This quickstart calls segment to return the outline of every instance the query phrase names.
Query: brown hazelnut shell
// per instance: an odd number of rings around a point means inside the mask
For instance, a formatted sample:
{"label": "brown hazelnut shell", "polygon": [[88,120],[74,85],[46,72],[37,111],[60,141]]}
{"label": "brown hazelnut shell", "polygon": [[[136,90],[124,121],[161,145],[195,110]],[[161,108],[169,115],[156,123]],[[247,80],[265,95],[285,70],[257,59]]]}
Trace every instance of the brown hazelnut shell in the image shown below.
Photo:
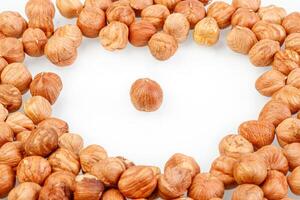
{"label": "brown hazelnut shell", "polygon": [[163,99],[163,92],[159,84],[151,79],[146,78],[144,79],[140,79],[134,82],[131,88],[130,93],[131,101],[135,108],[140,111],[151,112],[158,110],[162,103]]}
{"label": "brown hazelnut shell", "polygon": [[57,74],[50,72],[43,72],[36,75],[30,85],[30,92],[32,96],[41,96],[45,98],[53,105],[56,101],[63,87],[63,85],[61,79]]}
{"label": "brown hazelnut shell", "polygon": [[52,127],[41,127],[43,128],[38,128],[32,131],[32,132],[27,140],[24,145],[25,150],[27,155],[31,156],[33,155],[46,157],[56,150],[58,147],[58,136],[55,129]]}
{"label": "brown hazelnut shell", "polygon": [[104,11],[98,8],[92,7],[85,7],[81,12],[77,20],[77,25],[80,29],[83,35],[90,38],[96,38],[99,34],[100,30],[106,25],[106,20]]}
{"label": "brown hazelnut shell", "polygon": [[19,164],[17,168],[17,173],[16,175],[20,183],[29,182],[33,182],[42,185],[46,179],[51,173],[51,167],[48,161],[42,157],[38,156],[31,156],[23,159]]}
{"label": "brown hazelnut shell", "polygon": [[44,32],[40,29],[36,28],[28,28],[24,33],[22,37],[22,40],[24,48],[25,53],[30,56],[35,57],[39,57],[43,55],[44,55],[44,48],[46,44],[48,39]]}
{"label": "brown hazelnut shell", "polygon": [[177,3],[177,4],[174,10],[174,12],[183,14],[187,19],[189,22],[191,28],[194,28],[196,24],[206,16],[206,11],[203,4],[201,1],[193,0],[184,0]]}
{"label": "brown hazelnut shell", "polygon": [[19,62],[23,62],[25,58],[25,55],[22,42],[16,38],[6,37],[7,38],[0,39],[0,57],[2,57],[9,63]]}
{"label": "brown hazelnut shell", "polygon": [[7,11],[3,11],[5,12],[0,13],[0,29],[3,34],[7,37],[11,37],[20,38],[27,27],[27,23],[23,17],[17,12]]}
{"label": "brown hazelnut shell", "polygon": [[191,187],[190,187],[188,192],[188,196],[193,199],[203,200],[217,198],[223,198],[224,192],[224,186],[222,182],[219,179],[208,173],[199,173],[193,180]]}
{"label": "brown hazelnut shell", "polygon": [[52,153],[48,159],[49,162],[54,172],[61,171],[67,171],[72,173],[75,175],[77,175],[80,171],[80,165],[78,156],[72,152],[68,150],[63,148],[59,148],[53,153]]}
{"label": "brown hazelnut shell", "polygon": [[129,28],[129,40],[131,44],[138,47],[145,46],[149,43],[148,42],[152,36],[154,34],[157,32],[155,26],[151,23],[147,21],[143,20],[141,21],[137,21],[132,23]]}
{"label": "brown hazelnut shell", "polygon": [[126,197],[135,199],[142,198],[146,198],[150,196],[154,191],[157,185],[157,179],[156,175],[153,170],[149,167],[145,166],[134,166],[129,168],[122,174],[122,175],[118,183],[119,190],[120,190],[122,194]]}
{"label": "brown hazelnut shell", "polygon": [[238,131],[240,135],[241,135],[245,138],[250,142],[251,142],[256,149],[258,149],[262,147],[270,144],[273,142],[275,135],[275,128],[273,124],[269,122],[263,121],[251,120],[253,121],[247,121],[241,124]]}

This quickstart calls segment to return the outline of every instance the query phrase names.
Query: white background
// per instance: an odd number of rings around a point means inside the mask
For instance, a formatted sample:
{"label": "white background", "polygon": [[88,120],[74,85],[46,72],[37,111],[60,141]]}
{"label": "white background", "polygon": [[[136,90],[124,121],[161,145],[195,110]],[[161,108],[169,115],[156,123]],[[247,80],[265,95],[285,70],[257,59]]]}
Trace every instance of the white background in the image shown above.
{"label": "white background", "polygon": [[[81,134],[87,145],[95,143],[102,145],[108,151],[110,156],[122,155],[138,164],[163,166],[166,161],[173,153],[180,152],[195,157],[200,164],[202,172],[208,172],[210,164],[218,155],[218,144],[222,137],[230,133],[237,133],[237,127],[244,121],[257,118],[259,112],[268,99],[259,95],[254,86],[256,78],[270,68],[258,68],[251,65],[247,56],[240,55],[232,52],[226,45],[225,38],[229,30],[223,30],[218,44],[213,47],[204,47],[196,45],[193,41],[191,35],[187,41],[181,44],[174,57],[167,61],[163,62],[155,60],[149,52],[147,47],[141,48],[136,48],[130,45],[124,50],[113,52],[105,51],[97,39],[85,39],[78,51],[78,58],[74,64],[66,68],[60,68],[53,65],[44,57],[40,58],[33,58],[27,57],[25,62],[33,75],[43,71],[50,71],[59,74],[63,81],[64,87],[58,101],[53,107],[53,116],[66,120],[69,124],[71,132]],[[157,81],[164,90],[164,101],[160,110],[153,113],[144,113],[136,111],[130,102],[129,91],[132,84],[137,78],[148,77]],[[26,0],[1,0],[0,11],[9,10],[18,11],[25,17],[24,11]],[[286,8],[288,12],[300,10],[299,1],[293,0],[284,1],[280,0],[263,0],[262,5],[275,4]],[[56,11],[55,23],[56,27],[69,23],[75,23],[75,20],[66,20]],[[229,199],[228,193],[224,199]]]}

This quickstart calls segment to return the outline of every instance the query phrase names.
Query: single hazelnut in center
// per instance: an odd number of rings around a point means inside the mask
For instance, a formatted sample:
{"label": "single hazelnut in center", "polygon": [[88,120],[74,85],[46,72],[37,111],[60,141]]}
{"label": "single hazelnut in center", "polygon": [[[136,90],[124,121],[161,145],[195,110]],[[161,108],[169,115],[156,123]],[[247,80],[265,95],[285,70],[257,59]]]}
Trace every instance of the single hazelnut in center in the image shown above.
{"label": "single hazelnut in center", "polygon": [[133,84],[130,92],[131,100],[136,109],[140,111],[151,112],[158,110],[162,103],[163,99],[163,92],[159,84],[152,80],[147,78],[143,79],[138,80]]}

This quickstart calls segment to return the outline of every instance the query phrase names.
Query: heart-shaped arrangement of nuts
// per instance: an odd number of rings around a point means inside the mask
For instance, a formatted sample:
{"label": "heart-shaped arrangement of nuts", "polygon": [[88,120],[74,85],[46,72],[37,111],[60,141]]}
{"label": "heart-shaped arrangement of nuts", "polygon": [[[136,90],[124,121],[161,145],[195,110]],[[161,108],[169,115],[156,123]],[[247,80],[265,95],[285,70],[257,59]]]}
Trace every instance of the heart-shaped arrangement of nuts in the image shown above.
{"label": "heart-shaped arrangement of nuts", "polygon": [[[60,13],[67,18],[77,18],[77,24],[61,26],[55,30],[53,20],[55,13],[55,5],[49,0],[29,0],[25,8],[28,22],[17,12],[6,11],[0,13],[0,142],[0,199],[8,196],[8,200],[116,200],[131,199],[214,200],[223,199],[225,189],[235,188],[231,200],[288,200],[288,189],[300,196],[300,114],[295,115],[300,109],[300,12],[288,14],[284,8],[273,5],[262,7],[260,0],[233,0],[231,5],[222,1],[210,2],[206,0],[100,0],[85,0],[84,5],[78,0],[56,0],[56,5]],[[252,64],[259,67],[272,65],[272,69],[266,72],[256,80],[256,88],[263,95],[272,98],[261,111],[257,120],[246,121],[239,126],[238,134],[224,136],[219,145],[220,156],[214,160],[208,173],[200,172],[200,167],[192,157],[178,153],[173,155],[166,163],[162,173],[158,167],[137,165],[122,157],[109,157],[105,149],[98,145],[91,145],[84,148],[81,136],[69,133],[68,123],[52,116],[52,106],[56,101],[62,89],[62,82],[58,74],[47,72],[41,73],[34,77],[23,63],[26,54],[32,57],[46,56],[52,63],[58,66],[72,65],[77,56],[77,50],[84,36],[91,38],[99,37],[104,48],[113,51],[125,48],[128,42],[137,47],[147,46],[153,56],[159,60],[167,60],[175,54],[179,44],[187,39],[190,29],[194,29],[193,36],[196,43],[209,46],[216,44],[219,39],[220,29],[232,26],[227,38],[227,45],[235,52],[248,55]],[[147,78],[135,81],[130,91],[131,100],[135,108],[140,111],[151,112],[158,110],[163,102],[163,91],[157,82]],[[18,111],[22,105],[22,97],[29,90],[32,96],[23,103],[23,111]],[[280,146],[272,145],[275,135]]]}

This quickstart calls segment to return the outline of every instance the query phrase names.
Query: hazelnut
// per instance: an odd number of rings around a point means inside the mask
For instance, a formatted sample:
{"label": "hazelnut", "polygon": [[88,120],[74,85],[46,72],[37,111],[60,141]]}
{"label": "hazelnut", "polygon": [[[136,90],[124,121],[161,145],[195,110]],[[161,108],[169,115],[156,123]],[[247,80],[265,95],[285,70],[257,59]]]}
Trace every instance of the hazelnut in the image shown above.
{"label": "hazelnut", "polygon": [[15,184],[15,174],[13,170],[10,166],[6,165],[0,164],[0,172],[1,176],[0,183],[0,198],[2,198],[6,197],[9,192],[14,188]]}
{"label": "hazelnut", "polygon": [[300,173],[300,167],[296,167],[292,172],[287,178],[288,182],[290,188],[293,193],[299,195],[300,193],[300,185],[299,181]]}
{"label": "hazelnut", "polygon": [[0,147],[6,143],[9,142],[13,142],[14,140],[14,134],[12,130],[8,124],[4,122],[0,122]]}
{"label": "hazelnut", "polygon": [[1,146],[0,151],[0,164],[3,164],[8,165],[14,168],[15,167],[17,166],[22,159],[23,156],[21,150],[16,142],[8,142]]}
{"label": "hazelnut", "polygon": [[126,166],[125,165],[120,159],[114,158],[106,158],[108,159],[100,160],[95,164],[92,167],[90,171],[90,173],[98,178],[104,185],[108,187],[112,187],[117,186],[119,180],[122,173],[126,170]]}
{"label": "hazelnut", "polygon": [[241,135],[246,139],[253,144],[254,148],[258,149],[262,147],[270,144],[273,142],[275,135],[275,128],[273,124],[269,122],[259,121],[253,120],[251,121],[247,121],[241,124],[238,131],[240,135]]}
{"label": "hazelnut", "polygon": [[179,43],[184,41],[187,39],[190,27],[189,21],[187,19],[183,14],[179,13],[174,13],[170,15],[169,15],[166,20],[163,28],[164,32],[174,37]]}
{"label": "hazelnut", "polygon": [[282,50],[277,52],[275,55],[274,60],[272,65],[273,69],[277,70],[281,72],[286,75],[287,75],[293,70],[299,67],[300,65],[300,57],[298,53],[292,50],[291,50],[285,49],[287,50]]}
{"label": "hazelnut", "polygon": [[271,64],[273,62],[274,56],[280,49],[280,45],[279,42],[268,39],[265,39],[261,40],[254,45],[249,52],[249,57],[252,64],[258,67],[261,66],[267,66]]}
{"label": "hazelnut", "polygon": [[292,115],[288,105],[287,104],[277,100],[271,100],[264,106],[259,115],[259,120],[262,121],[268,121],[270,122],[276,127],[284,120],[288,118]]}
{"label": "hazelnut", "polygon": [[255,23],[256,24],[260,19],[259,16],[254,11],[247,8],[240,8],[235,11],[236,12],[232,15],[231,22],[232,26],[237,26],[246,27],[251,29]]}
{"label": "hazelnut", "polygon": [[261,0],[254,0],[248,1],[250,0],[233,0],[232,3],[232,5],[236,8],[246,8],[250,9],[254,11],[256,11],[260,8],[261,2]]}
{"label": "hazelnut", "polygon": [[13,112],[17,110],[21,107],[22,101],[22,96],[20,92],[15,86],[6,84],[0,84],[0,102],[9,112]]}
{"label": "hazelnut", "polygon": [[[0,74],[2,72],[4,68],[8,65],[7,61],[2,57],[0,55]],[[1,41],[1,37],[0,39]]]}
{"label": "hazelnut", "polygon": [[135,108],[140,111],[151,112],[158,110],[162,103],[163,99],[163,92],[159,84],[151,79],[146,78],[144,79],[139,79],[133,83],[130,93],[131,101]]}
{"label": "hazelnut", "polygon": [[52,113],[52,110],[51,105],[48,100],[41,96],[33,96],[24,103],[24,111],[27,116],[36,124],[50,117]]}
{"label": "hazelnut", "polygon": [[222,182],[220,180],[209,173],[203,173],[199,174],[193,179],[191,187],[189,188],[188,195],[191,198],[197,200],[204,200],[216,198],[223,198],[224,192],[224,186]]}
{"label": "hazelnut", "polygon": [[173,11],[175,7],[181,0],[154,0],[155,4],[160,4],[165,6],[171,11]]}
{"label": "hazelnut", "polygon": [[296,113],[300,108],[300,90],[292,86],[288,85],[285,86],[274,94],[272,97],[272,99],[278,100],[283,102],[287,104],[288,104],[289,107],[292,113]]}
{"label": "hazelnut", "polygon": [[257,43],[257,39],[254,33],[249,29],[245,27],[236,26],[232,28],[232,29],[227,36],[227,44],[229,48],[235,52],[244,54],[248,54],[248,53],[255,43]]}
{"label": "hazelnut", "polygon": [[258,155],[253,153],[249,153],[251,154],[246,154],[239,158],[233,169],[233,173],[235,180],[238,184],[254,184],[259,185],[264,181],[267,176],[267,166],[263,159]]}
{"label": "hazelnut", "polygon": [[234,158],[238,158],[243,155],[245,154],[254,152],[254,149],[252,144],[242,136],[241,135],[237,135],[231,134],[226,136],[221,140],[221,141],[219,145],[219,151],[221,155],[225,155]]}
{"label": "hazelnut", "polygon": [[152,36],[152,35],[156,33],[156,28],[150,22],[143,20],[141,21],[137,21],[132,23],[129,28],[129,40],[131,44],[138,47],[145,46],[149,43],[148,42]]}
{"label": "hazelnut", "polygon": [[190,171],[191,177],[193,177],[199,173],[200,173],[200,167],[195,160],[195,159],[189,156],[183,155],[185,154],[176,153],[166,162],[164,171],[170,170],[173,168],[181,168],[186,169]]}
{"label": "hazelnut", "polygon": [[63,185],[59,185],[51,186],[47,185],[42,188],[39,195],[39,200],[60,199],[58,200],[69,200],[71,196],[71,192],[67,187]]}
{"label": "hazelnut", "polygon": [[257,22],[252,28],[252,30],[256,35],[259,41],[260,40],[265,39],[269,39],[280,42],[282,44],[284,41],[286,37],[286,33],[284,28],[281,25],[261,20],[262,21]]}
{"label": "hazelnut", "polygon": [[197,23],[194,29],[193,37],[195,42],[201,45],[211,46],[217,43],[219,39],[220,34],[220,30],[217,23],[215,19],[211,17],[206,17]]}
{"label": "hazelnut", "polygon": [[287,13],[284,8],[278,7],[274,5],[270,5],[268,6],[259,8],[258,13],[259,17],[260,15],[261,20],[267,21],[272,23],[281,24],[283,19],[284,19],[287,14]]}
{"label": "hazelnut", "polygon": [[283,153],[282,149],[278,147],[272,145],[268,145],[263,147],[257,151],[255,153],[263,159],[267,166],[268,170],[276,170],[281,172],[284,174],[286,174],[287,173],[289,168],[288,163],[288,161]]}
{"label": "hazelnut", "polygon": [[292,70],[288,76],[287,81],[287,85],[290,85],[299,89],[300,87],[299,78],[300,74],[300,70],[299,68],[295,68],[297,69]]}
{"label": "hazelnut", "polygon": [[55,31],[54,36],[62,37],[66,37],[72,40],[74,44],[75,47],[79,47],[82,41],[82,33],[78,26],[76,25],[72,25],[68,24],[70,25],[65,25],[59,28]]}
{"label": "hazelnut", "polygon": [[194,28],[197,23],[205,17],[206,13],[206,11],[203,5],[200,1],[194,0],[182,0],[184,1],[180,1],[176,6],[174,10],[174,12],[183,14],[186,17],[189,22],[191,28]]}
{"label": "hazelnut", "polygon": [[29,0],[26,5],[25,11],[28,18],[33,18],[37,16],[47,16],[51,18],[54,18],[55,14],[55,7],[51,0]]}
{"label": "hazelnut", "polygon": [[102,183],[96,177],[89,174],[83,174],[85,175],[80,175],[76,177],[76,181],[74,195],[74,200],[84,200],[88,199],[91,200],[99,200],[102,195],[103,191],[104,191],[104,187]]}
{"label": "hazelnut", "polygon": [[19,133],[16,135],[16,141],[21,142],[23,145],[23,147],[25,143],[31,134],[31,131],[23,131]]}
{"label": "hazelnut", "polygon": [[79,1],[81,0],[56,0],[56,5],[60,12],[62,16],[66,17],[67,18],[73,18],[78,17],[79,14],[83,8],[83,4]]}
{"label": "hazelnut", "polygon": [[95,7],[101,9],[105,11],[112,3],[112,0],[85,0],[84,7]]}
{"label": "hazelnut", "polygon": [[224,2],[218,1],[216,1],[210,5],[207,10],[207,16],[209,17],[213,17],[216,21],[219,27],[219,28],[223,29],[227,27],[231,24],[231,18],[235,11],[235,8],[232,6]]}
{"label": "hazelnut", "polygon": [[39,193],[41,189],[41,186],[35,183],[31,182],[24,182],[26,183],[22,183],[17,186],[12,190],[11,191],[8,196],[8,200],[37,200],[39,196]]}
{"label": "hazelnut", "polygon": [[110,189],[105,192],[104,193],[102,196],[101,200],[125,200],[125,197],[116,189]]}
{"label": "hazelnut", "polygon": [[158,182],[158,191],[159,195],[165,199],[173,199],[181,196],[186,193],[192,182],[192,177],[189,169],[178,167],[172,167],[174,168],[170,168],[166,169],[164,174],[159,177]]}
{"label": "hazelnut", "polygon": [[299,133],[300,127],[300,119],[292,118],[287,118],[278,125],[276,129],[276,133],[277,139],[281,147],[283,147],[286,145],[291,143],[300,142],[300,137]]}
{"label": "hazelnut", "polygon": [[90,145],[80,151],[79,154],[81,166],[84,172],[90,172],[92,167],[101,160],[104,160],[108,158],[107,153],[104,148],[98,145]]}
{"label": "hazelnut", "polygon": [[149,167],[145,166],[134,166],[129,168],[122,174],[122,175],[118,183],[118,187],[121,192],[125,197],[134,199],[139,198],[146,198],[150,196],[154,191],[157,185],[157,177],[153,170]]}
{"label": "hazelnut", "polygon": [[19,164],[17,168],[17,176],[18,180],[20,183],[27,182],[33,182],[42,185],[47,177],[51,174],[51,167],[48,161],[42,157],[38,156],[31,156],[23,159]]}
{"label": "hazelnut", "polygon": [[13,37],[17,38],[21,37],[23,33],[26,29],[27,27],[27,23],[23,17],[17,12],[7,11],[3,11],[5,12],[0,13],[0,31],[7,37]]}
{"label": "hazelnut", "polygon": [[232,196],[231,200],[263,200],[264,196],[264,194],[262,190],[259,186],[252,184],[242,184],[244,185],[239,185],[234,191],[232,195]]}
{"label": "hazelnut", "polygon": [[276,70],[271,70],[262,74],[257,80],[255,86],[259,93],[265,96],[271,97],[269,96],[271,96],[276,92],[285,86],[286,80],[286,76],[280,72]]}
{"label": "hazelnut", "polygon": [[14,85],[23,95],[29,88],[29,86],[32,80],[32,76],[30,72],[26,66],[22,63],[14,63],[7,65],[3,70],[1,74],[1,80],[2,84],[9,84]]}
{"label": "hazelnut", "polygon": [[128,27],[124,23],[116,21],[110,23],[101,30],[99,35],[100,41],[103,47],[107,50],[112,51],[124,49],[127,45],[128,41],[129,31]]}
{"label": "hazelnut", "polygon": [[63,87],[61,79],[57,74],[50,72],[42,72],[35,76],[33,80],[30,85],[30,91],[32,96],[41,96],[48,100],[52,105],[55,103]]}
{"label": "hazelnut", "polygon": [[67,37],[63,37],[53,36],[48,41],[45,47],[45,54],[50,61],[54,64],[61,67],[73,64],[74,63],[77,56],[77,50],[75,45],[74,47],[74,44],[73,40]]}
{"label": "hazelnut", "polygon": [[288,49],[296,51],[299,55],[300,53],[300,33],[293,33],[291,34],[286,37],[285,44],[285,48]]}
{"label": "hazelnut", "polygon": [[0,103],[0,121],[5,121],[8,115],[8,110],[3,106],[4,105]]}
{"label": "hazelnut", "polygon": [[287,179],[284,174],[275,170],[273,170],[268,172],[268,175],[265,181],[262,186],[262,188],[265,197],[271,200],[274,199],[274,200],[281,199],[287,196],[288,192],[288,186]]}
{"label": "hazelnut", "polygon": [[296,33],[300,33],[300,26],[298,22],[299,22],[300,18],[300,12],[292,12],[283,19],[282,24],[285,29],[288,35],[289,34]]}
{"label": "hazelnut", "polygon": [[46,157],[49,155],[58,148],[58,136],[54,127],[42,127],[34,130],[33,130],[31,134],[25,143],[24,147],[27,155],[34,155]]}
{"label": "hazelnut", "polygon": [[64,186],[68,188],[69,190],[74,191],[75,189],[75,176],[73,173],[66,171],[57,171],[59,172],[55,172],[48,176],[48,177],[45,181],[44,186]]}
{"label": "hazelnut", "polygon": [[64,121],[60,119],[56,118],[49,118],[44,120],[38,124],[38,128],[41,127],[47,127],[51,126],[55,128],[58,135],[58,137],[59,137],[65,133],[67,133],[69,130],[68,124]]}
{"label": "hazelnut", "polygon": [[155,26],[157,30],[163,29],[162,28],[166,19],[170,14],[170,12],[166,6],[158,4],[155,5],[153,5],[149,6],[142,10],[141,14],[142,20],[149,22]]}
{"label": "hazelnut", "polygon": [[148,46],[151,53],[155,58],[161,61],[162,61],[166,60],[170,58],[176,53],[178,46],[176,39],[172,36],[166,33],[162,32],[158,32],[152,36],[148,43]]}
{"label": "hazelnut", "polygon": [[53,20],[55,13],[55,7],[53,3],[49,0],[29,0],[26,5],[25,10],[26,14],[29,19],[28,26],[31,28],[39,28],[44,31],[47,37],[49,37],[52,35],[54,28]]}
{"label": "hazelnut", "polygon": [[286,158],[287,158],[290,170],[292,170],[299,166],[300,166],[300,143],[290,143],[292,144],[288,144],[283,147],[284,148],[283,151]]}
{"label": "hazelnut", "polygon": [[135,21],[135,13],[133,9],[130,6],[129,2],[125,0],[120,0],[122,1],[117,1],[112,3],[108,8],[106,11],[106,13],[107,21],[110,23],[114,21],[122,22],[128,26]]}
{"label": "hazelnut", "polygon": [[153,5],[153,0],[129,0],[130,5],[133,9],[137,11],[141,11],[145,8],[149,6]]}
{"label": "hazelnut", "polygon": [[34,129],[35,127],[35,126],[31,119],[30,119],[24,114],[20,112],[13,112],[15,113],[10,113],[7,118],[6,123],[8,124],[15,134],[17,134],[23,131],[27,131],[28,130],[30,131]]}
{"label": "hazelnut", "polygon": [[59,137],[59,139],[58,144],[60,148],[64,148],[69,150],[78,155],[79,155],[80,150],[83,148],[83,140],[81,136],[77,134],[67,133],[66,133]]}
{"label": "hazelnut", "polygon": [[35,28],[28,28],[24,33],[22,37],[22,40],[24,48],[25,53],[33,57],[39,57],[43,55],[44,53],[44,48],[48,40],[45,34],[41,29]]}
{"label": "hazelnut", "polygon": [[99,34],[100,31],[106,24],[105,14],[104,11],[96,7],[85,7],[81,12],[77,20],[77,25],[80,29],[83,35],[90,38],[96,38]]}
{"label": "hazelnut", "polygon": [[60,148],[53,153],[53,155],[52,153],[48,159],[49,162],[54,172],[61,171],[66,171],[71,172],[76,175],[80,172],[80,165],[79,160],[77,155],[67,149],[61,148]]}
{"label": "hazelnut", "polygon": [[21,41],[15,38],[7,37],[3,39],[0,39],[0,57],[2,57],[9,63],[19,62],[23,62],[25,58],[25,54],[23,49],[23,45]]}
{"label": "hazelnut", "polygon": [[233,177],[233,167],[237,160],[228,156],[223,155],[215,159],[212,164],[210,170],[210,174],[216,177],[221,181],[222,181],[225,187],[227,188],[232,186],[235,182],[234,178]]}

